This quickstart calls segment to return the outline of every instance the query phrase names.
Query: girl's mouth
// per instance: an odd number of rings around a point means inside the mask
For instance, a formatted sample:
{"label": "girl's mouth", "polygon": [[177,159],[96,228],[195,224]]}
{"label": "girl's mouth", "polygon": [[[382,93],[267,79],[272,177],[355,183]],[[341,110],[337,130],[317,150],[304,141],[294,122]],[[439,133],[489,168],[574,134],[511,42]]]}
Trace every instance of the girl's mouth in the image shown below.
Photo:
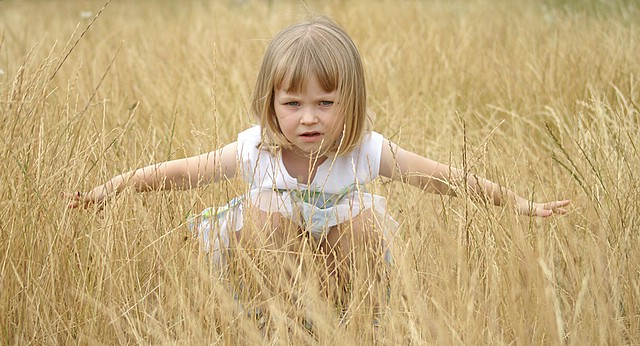
{"label": "girl's mouth", "polygon": [[317,141],[322,138],[322,133],[313,131],[314,132],[305,132],[299,135],[299,136],[303,141],[308,142],[313,142]]}

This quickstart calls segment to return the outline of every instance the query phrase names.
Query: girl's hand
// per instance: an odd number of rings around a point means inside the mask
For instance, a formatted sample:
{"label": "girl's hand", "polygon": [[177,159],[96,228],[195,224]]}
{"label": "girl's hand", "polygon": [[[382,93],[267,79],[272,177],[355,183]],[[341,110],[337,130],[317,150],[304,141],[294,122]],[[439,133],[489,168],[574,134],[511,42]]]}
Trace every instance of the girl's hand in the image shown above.
{"label": "girl's hand", "polygon": [[523,215],[528,215],[540,217],[548,217],[554,214],[562,215],[567,213],[567,209],[563,208],[570,203],[570,200],[555,201],[551,202],[543,203],[538,203],[524,200],[525,201],[518,203],[518,212]]}
{"label": "girl's hand", "polygon": [[95,204],[97,204],[100,210],[102,209],[105,198],[103,193],[96,192],[96,190],[92,190],[94,191],[84,193],[79,191],[74,193],[65,192],[61,195],[69,201],[66,208],[73,209],[81,207],[86,209]]}

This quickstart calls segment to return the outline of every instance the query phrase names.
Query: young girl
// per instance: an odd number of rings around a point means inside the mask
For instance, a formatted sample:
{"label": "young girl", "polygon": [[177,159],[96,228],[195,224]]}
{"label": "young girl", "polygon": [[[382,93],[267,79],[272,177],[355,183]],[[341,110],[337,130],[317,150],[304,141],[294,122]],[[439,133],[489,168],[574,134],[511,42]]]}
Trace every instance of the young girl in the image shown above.
{"label": "young girl", "polygon": [[[86,193],[67,194],[70,208],[100,203],[130,187],[140,191],[190,188],[240,175],[249,186],[247,194],[233,199],[225,207],[207,209],[193,220],[193,226],[203,239],[206,247],[218,261],[222,260],[221,251],[249,241],[257,233],[264,232],[276,242],[286,242],[289,235],[284,231],[292,226],[300,232],[311,234],[330,255],[332,263],[348,263],[358,248],[376,248],[381,255],[386,235],[398,227],[385,209],[385,197],[368,193],[364,186],[379,176],[407,183],[433,193],[455,196],[465,188],[473,196],[496,205],[514,204],[518,213],[543,217],[566,213],[567,200],[539,203],[527,200],[494,183],[403,149],[372,130],[372,120],[366,106],[366,90],[362,63],[357,48],[343,29],[327,18],[317,18],[310,21],[288,27],[276,36],[267,48],[252,97],[251,111],[259,124],[240,133],[236,141],[214,151],[197,156],[160,163],[119,175]],[[249,221],[254,222],[253,227],[245,227]]]}

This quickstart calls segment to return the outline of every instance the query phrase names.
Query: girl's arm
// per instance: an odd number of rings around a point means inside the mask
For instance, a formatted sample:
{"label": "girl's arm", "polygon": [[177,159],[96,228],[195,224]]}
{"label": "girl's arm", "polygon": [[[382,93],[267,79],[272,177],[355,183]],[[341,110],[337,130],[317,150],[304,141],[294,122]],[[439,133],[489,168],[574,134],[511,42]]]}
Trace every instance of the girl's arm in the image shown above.
{"label": "girl's arm", "polygon": [[421,188],[426,191],[444,195],[457,196],[459,192],[466,184],[473,196],[499,206],[514,202],[520,214],[547,217],[555,213],[560,214],[566,213],[565,206],[569,204],[569,200],[556,201],[544,203],[539,203],[522,198],[513,192],[488,180],[452,167],[448,165],[431,160],[409,151],[404,150],[393,143],[385,139],[383,145],[380,169],[380,175],[395,180],[402,181]]}
{"label": "girl's arm", "polygon": [[237,143],[233,142],[218,150],[196,156],[164,162],[148,166],[113,177],[105,183],[96,187],[89,192],[65,193],[66,197],[70,199],[68,207],[73,208],[81,206],[86,207],[94,203],[103,203],[107,198],[117,195],[128,187],[132,187],[139,192],[176,189],[188,189],[214,181],[232,177],[236,174],[237,155]]}

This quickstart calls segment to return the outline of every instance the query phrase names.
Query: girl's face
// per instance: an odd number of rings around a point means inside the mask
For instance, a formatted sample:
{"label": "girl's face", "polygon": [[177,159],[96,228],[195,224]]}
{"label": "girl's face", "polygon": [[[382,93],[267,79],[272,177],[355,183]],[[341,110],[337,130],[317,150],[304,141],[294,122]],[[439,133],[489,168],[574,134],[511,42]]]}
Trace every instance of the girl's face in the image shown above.
{"label": "girl's face", "polygon": [[343,119],[337,119],[334,102],[336,97],[336,91],[328,92],[321,87],[317,78],[314,74],[308,80],[304,89],[298,93],[292,93],[286,89],[286,85],[281,89],[276,89],[274,97],[274,107],[278,123],[283,134],[290,143],[306,154],[316,153],[322,149],[330,147],[337,139],[343,127]]}

